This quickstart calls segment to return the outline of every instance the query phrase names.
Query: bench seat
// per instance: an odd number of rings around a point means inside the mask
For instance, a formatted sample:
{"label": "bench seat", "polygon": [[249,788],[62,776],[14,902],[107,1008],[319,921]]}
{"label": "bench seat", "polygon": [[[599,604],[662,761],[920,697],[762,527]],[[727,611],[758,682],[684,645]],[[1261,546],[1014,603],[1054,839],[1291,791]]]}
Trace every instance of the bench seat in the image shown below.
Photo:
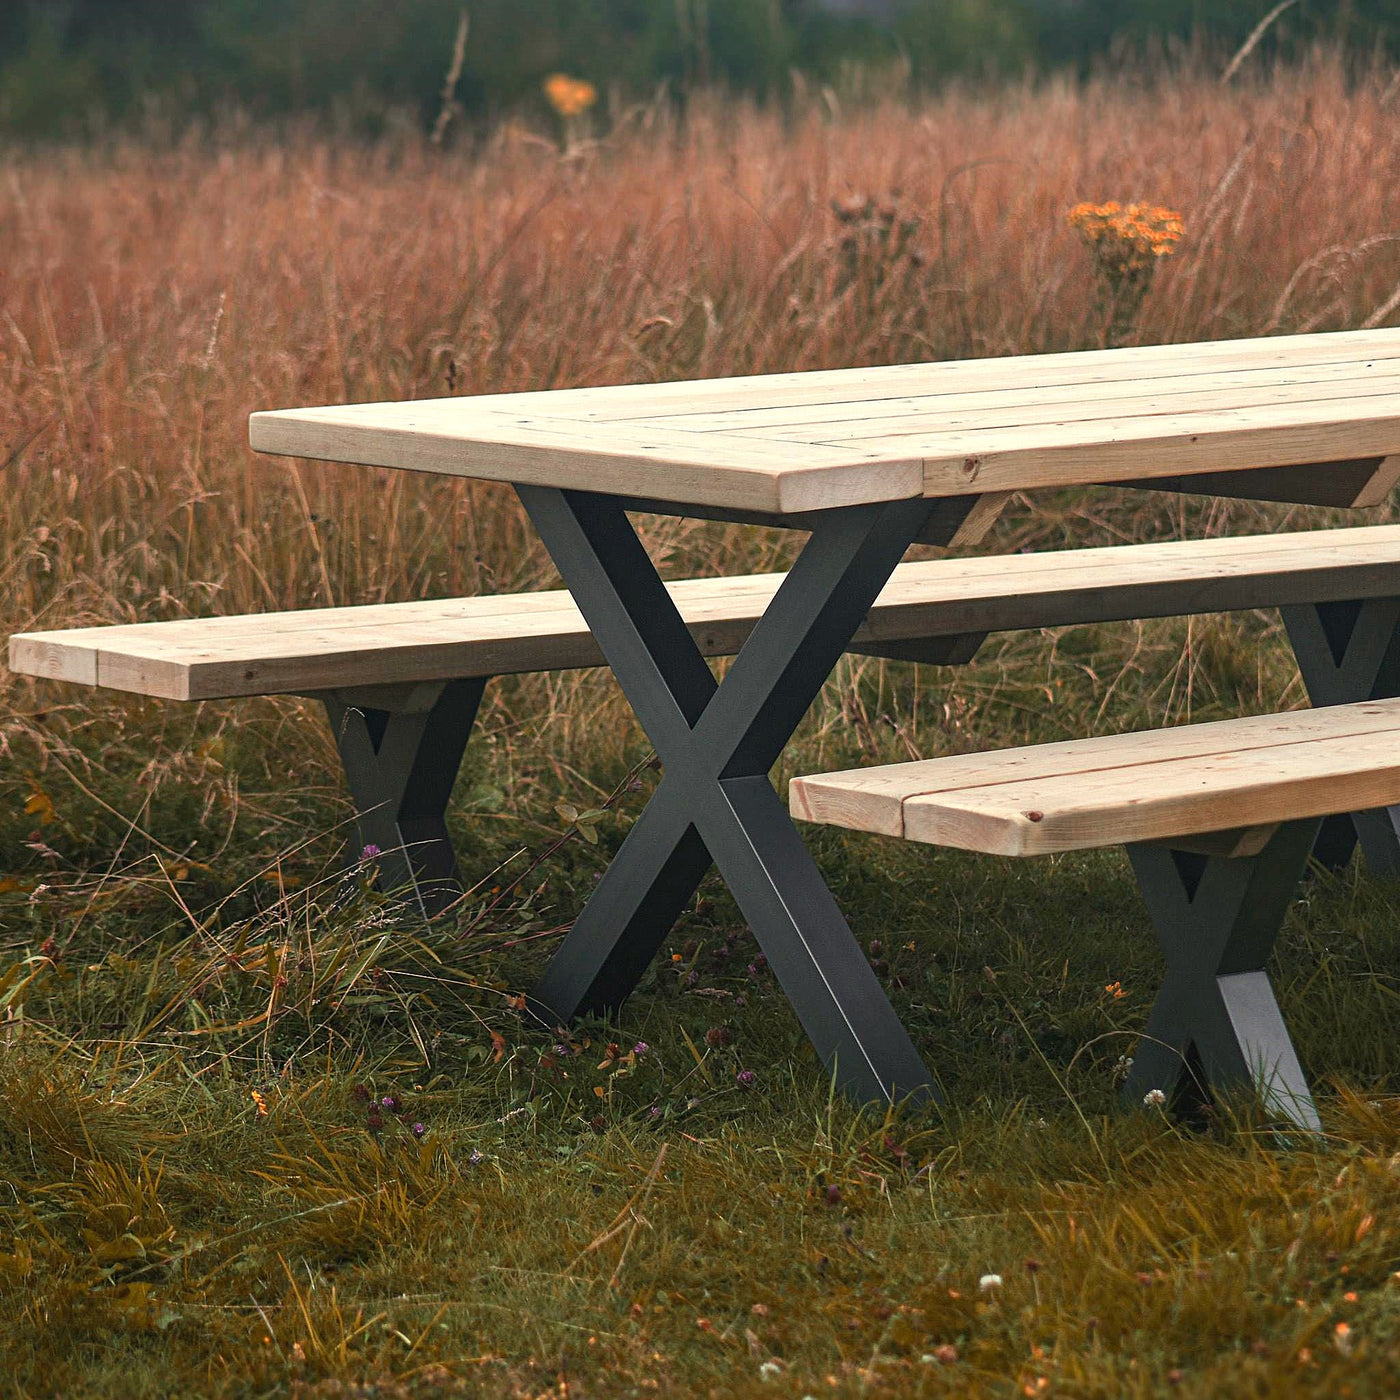
{"label": "bench seat", "polygon": [[[282,694],[312,695],[326,704],[356,808],[355,852],[377,846],[385,886],[402,887],[426,913],[449,905],[461,892],[444,812],[485,685],[494,676],[602,665],[603,657],[581,613],[566,590],[30,632],[9,638],[9,667],[21,674],[174,700],[199,701]],[[950,665],[970,661],[990,632],[1279,606],[1315,705],[1400,694],[1400,525],[1393,525],[992,557],[948,558],[899,565],[852,642],[854,653]],[[703,654],[720,657],[738,652],[786,577],[773,574],[677,581],[667,585]],[[1388,816],[1362,813],[1329,826],[1328,863],[1344,863],[1359,837],[1377,873],[1400,873],[1400,838]]]}
{"label": "bench seat", "polygon": [[1321,817],[1400,803],[1400,698],[794,778],[789,790],[790,811],[799,819],[972,851],[1021,856],[1125,845],[1169,968],[1132,1063],[1127,1092],[1134,1097],[1201,1098],[1214,1087],[1252,1083],[1267,1109],[1313,1132],[1321,1123],[1264,968],[1315,841]]}
{"label": "bench seat", "polygon": [[[203,700],[277,694],[315,694],[344,687],[428,682],[602,665],[602,655],[568,592],[560,591],[380,604],[24,633],[9,639],[9,667],[15,672],[176,700]],[[1025,554],[923,561],[899,565],[855,640],[853,651],[918,660],[962,659],[953,647],[924,651],[923,641],[980,640],[990,632],[1400,595],[1400,525],[1392,525]],[[786,575],[772,574],[686,580],[667,584],[702,651],[714,657],[736,653]]]}
{"label": "bench seat", "polygon": [[794,817],[944,846],[1008,856],[1027,856],[1188,837],[1400,803],[1400,698],[881,766],[793,779],[788,800]]}

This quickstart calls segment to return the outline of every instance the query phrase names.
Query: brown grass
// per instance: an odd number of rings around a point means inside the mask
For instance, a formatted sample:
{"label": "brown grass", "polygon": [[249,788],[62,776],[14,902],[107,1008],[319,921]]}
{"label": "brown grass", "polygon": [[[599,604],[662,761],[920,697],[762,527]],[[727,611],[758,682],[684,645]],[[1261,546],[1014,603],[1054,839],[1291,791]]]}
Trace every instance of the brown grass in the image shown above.
{"label": "brown grass", "polygon": [[[549,848],[558,798],[594,806],[646,751],[603,677],[518,681],[496,689],[455,816],[473,872],[508,886],[426,935],[363,890],[329,879],[344,802],[319,714],[297,699],[200,708],[150,704],[8,679],[0,743],[0,1352],[24,1393],[110,1394],[429,1394],[1041,1394],[1080,1395],[1378,1393],[1395,1370],[1397,1231],[1393,897],[1359,877],[1313,887],[1293,920],[1279,982],[1306,1061],[1368,1088],[1327,1094],[1328,1148],[1280,1155],[1228,1116],[1199,1139],[1113,1109],[1113,1065],[1137,1034],[1156,974],[1123,869],[1107,855],[1020,867],[820,835],[817,852],[860,933],[887,940],[891,993],[958,1105],[948,1116],[879,1124],[825,1104],[823,1080],[718,888],[679,933],[710,1001],[658,971],[617,1034],[655,1047],[636,1067],[602,1052],[611,1030],[585,1027],[562,1058],[509,1008],[642,798],[603,820],[600,852],[571,841],[513,890],[514,852]],[[570,151],[509,125],[466,156],[414,141],[371,148],[269,142],[244,132],[160,152],[128,145],[0,157],[0,613],[7,630],[539,587],[551,569],[504,488],[253,458],[244,441],[253,408],[1065,349],[1100,344],[1115,316],[1064,213],[1079,200],[1146,199],[1184,212],[1183,251],[1163,265],[1130,330],[1142,342],[1348,328],[1392,319],[1400,286],[1400,127],[1384,81],[1350,83],[1323,55],[1258,87],[1191,78],[968,92],[833,115],[824,101],[790,114],[700,101],[684,126],[644,105],[605,142]],[[1301,702],[1271,616],[1008,637],[965,674],[848,661],[795,750],[804,768]],[[1021,502],[1000,527],[999,546],[1035,547],[1320,523],[1318,512],[1080,492]],[[765,531],[648,521],[647,535],[669,575],[770,566],[792,546]],[[831,202],[869,194],[918,224],[909,240],[850,235]],[[404,1096],[410,1117],[374,1123],[354,1085]],[[758,1093],[735,1088],[739,1065],[760,1071]],[[736,1038],[704,1048],[715,1021]]]}
{"label": "brown grass", "polygon": [[[542,572],[500,490],[479,492],[327,465],[298,472],[246,452],[246,413],[274,405],[480,392],[1052,350],[1095,345],[1103,330],[1089,263],[1063,215],[1078,198],[1147,196],[1186,213],[1186,250],[1164,267],[1136,332],[1144,343],[1365,325],[1400,286],[1399,196],[1387,178],[1400,138],[1378,85],[1348,89],[1337,66],[1322,63],[1261,89],[1060,85],[865,110],[836,125],[814,110],[788,119],[743,107],[704,106],[683,130],[646,108],[607,142],[568,157],[519,127],[502,128],[470,159],[420,145],[367,149],[231,141],[227,149],[9,155],[0,185],[0,417],[11,462],[3,531],[32,552],[6,575],[3,614],[11,624],[335,603],[528,585]],[[920,224],[919,259],[845,278],[829,201],[856,193],[893,197]]]}
{"label": "brown grass", "polygon": [[[0,522],[11,560],[0,581],[0,615],[13,628],[519,589],[547,581],[548,568],[507,492],[492,486],[441,484],[355,468],[258,460],[244,446],[252,408],[1055,350],[1098,344],[1109,319],[1065,212],[1078,198],[1147,197],[1183,210],[1189,237],[1142,307],[1135,338],[1150,342],[1349,327],[1375,320],[1400,286],[1394,183],[1384,178],[1400,140],[1380,82],[1349,88],[1338,64],[1322,59],[1267,86],[1060,84],[873,108],[833,124],[819,106],[790,117],[740,106],[702,105],[682,130],[662,110],[639,108],[610,140],[568,156],[518,125],[501,128],[471,157],[444,155],[426,143],[377,148],[273,147],[234,137],[221,149],[72,151],[9,157],[0,187],[0,423],[9,464]],[[908,256],[842,255],[830,202],[856,193],[891,199],[920,226]],[[768,563],[777,543],[758,535],[665,524],[653,531],[670,573]],[[1167,508],[1155,520],[1091,527],[1114,536],[1178,528]],[[1057,543],[1072,527],[1045,519],[1021,526],[1032,543]]]}

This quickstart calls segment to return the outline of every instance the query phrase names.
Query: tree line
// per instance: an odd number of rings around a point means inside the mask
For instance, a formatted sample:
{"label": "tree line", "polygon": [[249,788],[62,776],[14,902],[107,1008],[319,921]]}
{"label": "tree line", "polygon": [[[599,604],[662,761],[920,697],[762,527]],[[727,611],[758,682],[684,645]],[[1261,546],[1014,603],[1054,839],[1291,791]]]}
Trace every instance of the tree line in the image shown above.
{"label": "tree line", "polygon": [[[461,14],[469,14],[468,42],[454,96],[464,117],[481,119],[539,100],[541,79],[553,71],[569,72],[631,100],[665,85],[679,94],[696,85],[719,85],[767,99],[790,92],[795,72],[814,82],[836,82],[857,64],[873,70],[896,62],[914,83],[931,84],[959,74],[979,79],[1127,61],[1132,55],[1172,54],[1188,43],[1220,54],[1241,43],[1272,7],[1262,0],[120,0],[11,0],[0,4],[0,132],[15,137],[75,137],[140,121],[157,111],[167,118],[237,110],[263,120],[306,114],[372,133],[397,113],[428,127],[435,117]],[[1322,40],[1343,43],[1361,56],[1400,49],[1400,0],[1298,0],[1272,24],[1259,52],[1262,61]]]}

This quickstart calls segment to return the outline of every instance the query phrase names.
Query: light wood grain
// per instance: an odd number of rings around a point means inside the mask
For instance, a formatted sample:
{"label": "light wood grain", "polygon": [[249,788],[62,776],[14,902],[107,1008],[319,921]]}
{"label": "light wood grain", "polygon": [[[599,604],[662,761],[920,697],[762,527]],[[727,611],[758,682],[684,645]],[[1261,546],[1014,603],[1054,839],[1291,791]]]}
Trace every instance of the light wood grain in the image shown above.
{"label": "light wood grain", "polygon": [[1158,418],[1259,409],[1277,405],[1300,405],[1357,400],[1363,413],[1369,400],[1381,397],[1396,398],[1400,377],[1400,361],[1382,361],[1354,375],[1296,381],[1263,376],[1244,387],[1161,391],[1153,379],[1132,386],[1114,385],[1115,395],[1096,390],[1091,397],[1061,398],[1045,395],[978,395],[972,404],[962,396],[934,397],[918,401],[913,411],[887,415],[854,417],[842,423],[821,423],[742,430],[742,436],[760,443],[817,443],[836,448],[868,443],[883,445],[908,437],[922,440],[931,433],[989,432],[993,429],[1091,423],[1137,418]]}
{"label": "light wood grain", "polygon": [[1005,490],[1030,490],[1069,485],[1107,484],[1134,479],[1287,466],[1395,454],[1400,447],[1400,397],[1400,393],[1360,400],[1094,422],[1089,424],[1045,424],[979,433],[945,434],[934,432],[923,438],[900,438],[901,449],[924,455],[924,495],[936,497]]}
{"label": "light wood grain", "polygon": [[794,779],[789,800],[795,817],[931,843],[1006,855],[1030,855],[1190,836],[1393,804],[1400,800],[1400,700],[1385,700],[925,761]]}
{"label": "light wood grain", "polygon": [[817,440],[832,442],[924,429],[933,415],[947,428],[1104,417],[1108,405],[1113,416],[1133,416],[1146,404],[1151,411],[1192,411],[1196,405],[1229,406],[1228,399],[1246,404],[1325,398],[1335,391],[1353,396],[1374,392],[1376,383],[1394,385],[1400,365],[1387,357],[1284,368],[1258,366],[1224,372],[1141,374],[1125,379],[1095,379],[1080,383],[1035,383],[1022,387],[981,387],[964,391],[934,390],[927,393],[773,408],[733,409],[647,420],[695,432],[738,433],[766,441]]}
{"label": "light wood grain", "polygon": [[[252,415],[249,441],[259,450],[288,455],[601,492],[687,507],[783,516],[915,496],[950,496],[1254,470],[1400,454],[1400,329],[1318,335],[666,384],[274,411]],[[1230,479],[1227,489],[1248,495],[1249,486]]]}
{"label": "light wood grain", "polygon": [[[322,690],[348,684],[389,684],[599,665],[602,656],[567,591],[434,600],[20,634],[10,639],[9,665],[16,672],[176,699],[203,699]],[[855,651],[910,640],[1395,594],[1400,591],[1400,525],[910,563],[898,567],[852,643]],[[714,657],[740,648],[785,576],[774,574],[675,581],[667,586],[703,652]]]}
{"label": "light wood grain", "polygon": [[623,385],[496,396],[479,402],[579,420],[607,421],[683,419],[716,412],[801,408],[828,403],[870,402],[898,396],[953,392],[997,392],[1039,387],[1125,383],[1140,385],[1145,376],[1260,370],[1285,374],[1318,365],[1400,357],[1400,340],[1392,329],[1121,348],[747,376],[706,380]]}
{"label": "light wood grain", "polygon": [[[1116,735],[1097,736],[1001,750],[954,755],[795,778],[792,784],[793,811],[808,819],[902,836],[902,804],[911,797],[986,787],[993,784],[1076,778],[1118,765],[1127,744],[1140,761],[1192,759],[1250,747],[1271,747],[1289,736],[1303,739],[1334,734],[1335,713],[1346,711],[1349,733],[1387,733],[1393,725],[1392,701],[1369,701],[1350,706],[1310,709],[1223,721],[1235,728],[1223,736],[1217,724],[1195,724]],[[851,805],[825,809],[827,801]],[[850,820],[835,820],[839,810]]]}
{"label": "light wood grain", "polygon": [[470,400],[448,400],[259,413],[250,417],[250,445],[269,453],[526,484],[544,485],[780,514],[915,497],[921,493],[921,459],[895,451],[785,443],[757,443],[740,451],[727,439],[642,424],[577,424],[556,419],[529,421],[473,408]]}

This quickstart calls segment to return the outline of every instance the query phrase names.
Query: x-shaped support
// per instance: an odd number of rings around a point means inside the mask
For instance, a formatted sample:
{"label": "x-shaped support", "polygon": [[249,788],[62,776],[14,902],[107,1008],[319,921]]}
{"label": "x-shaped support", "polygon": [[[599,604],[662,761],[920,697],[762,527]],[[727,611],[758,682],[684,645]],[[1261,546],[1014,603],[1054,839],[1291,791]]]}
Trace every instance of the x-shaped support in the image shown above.
{"label": "x-shaped support", "polygon": [[1205,856],[1154,844],[1129,845],[1128,852],[1169,968],[1133,1060],[1125,1093],[1136,1100],[1158,1088],[1174,1103],[1204,1097],[1208,1086],[1227,1088],[1253,1084],[1266,1108],[1307,1130],[1320,1130],[1318,1115],[1264,967],[1317,836],[1317,819],[1283,824],[1257,855],[1242,857]]}
{"label": "x-shaped support", "polygon": [[[616,1009],[635,986],[712,862],[717,865],[818,1053],[847,1091],[865,1101],[934,1094],[932,1081],[766,776],[907,548],[932,520],[933,502],[915,500],[831,510],[813,525],[811,538],[721,683],[716,682],[618,501],[589,493],[520,485],[518,494],[662,762],[664,777],[531,996],[537,1013],[554,1022]],[[970,497],[953,512],[941,511],[950,536],[976,499]]]}
{"label": "x-shaped support", "polygon": [[[1315,707],[1400,696],[1400,597],[1377,597],[1368,599],[1284,606],[1281,611],[1309,697]],[[1379,877],[1400,878],[1400,807],[1331,816],[1323,821],[1314,855],[1330,869],[1341,869],[1348,863],[1359,838],[1370,873]]]}
{"label": "x-shaped support", "polygon": [[356,813],[356,831],[350,859],[356,860],[367,847],[378,848],[376,859],[383,888],[403,892],[425,917],[438,913],[462,893],[454,853],[445,822],[445,812],[487,680],[476,678],[440,683],[376,687],[364,690],[321,693],[344,767]]}

